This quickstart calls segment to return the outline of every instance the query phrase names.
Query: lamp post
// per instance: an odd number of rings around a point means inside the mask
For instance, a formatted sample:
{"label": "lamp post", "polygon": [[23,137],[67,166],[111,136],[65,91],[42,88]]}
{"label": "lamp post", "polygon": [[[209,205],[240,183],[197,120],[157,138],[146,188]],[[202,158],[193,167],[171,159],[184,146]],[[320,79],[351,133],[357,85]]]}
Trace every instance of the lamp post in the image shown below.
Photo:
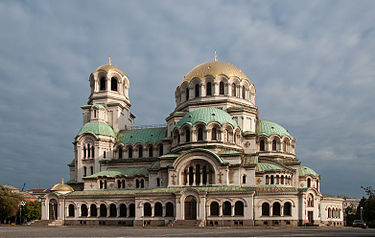
{"label": "lamp post", "polygon": [[363,220],[363,207],[360,207],[360,216],[362,222]]}
{"label": "lamp post", "polygon": [[26,205],[26,202],[22,200],[23,201],[20,201],[18,205],[19,205],[20,209],[20,221],[19,222],[21,223],[19,223],[21,226],[22,216],[22,207]]}

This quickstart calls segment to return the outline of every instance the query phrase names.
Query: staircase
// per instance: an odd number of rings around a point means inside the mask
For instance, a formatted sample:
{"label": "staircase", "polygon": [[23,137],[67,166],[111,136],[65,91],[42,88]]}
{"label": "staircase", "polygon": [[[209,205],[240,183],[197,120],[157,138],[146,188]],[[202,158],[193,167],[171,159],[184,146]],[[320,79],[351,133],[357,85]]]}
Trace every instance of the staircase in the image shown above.
{"label": "staircase", "polygon": [[55,220],[50,222],[49,221],[48,226],[61,226],[65,223],[64,222],[63,220]]}
{"label": "staircase", "polygon": [[175,221],[169,224],[168,226],[171,227],[178,228],[195,227],[204,227],[205,225],[204,221],[202,220],[175,220]]}
{"label": "staircase", "polygon": [[34,220],[29,222],[25,225],[30,226],[47,226],[49,222],[48,220]]}

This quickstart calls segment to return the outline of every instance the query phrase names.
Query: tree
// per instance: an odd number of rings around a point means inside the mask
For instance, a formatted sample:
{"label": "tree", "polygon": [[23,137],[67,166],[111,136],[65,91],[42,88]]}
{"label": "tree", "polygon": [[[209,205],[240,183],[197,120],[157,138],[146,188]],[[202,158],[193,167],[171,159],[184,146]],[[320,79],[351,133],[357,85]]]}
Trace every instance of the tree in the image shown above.
{"label": "tree", "polygon": [[361,187],[365,192],[368,197],[369,198],[365,198],[363,197],[360,202],[357,211],[357,215],[356,213],[357,218],[360,218],[360,212],[361,206],[363,209],[363,217],[369,227],[375,227],[375,191],[371,186],[365,187],[361,186]]}
{"label": "tree", "polygon": [[41,205],[39,201],[36,201],[32,202],[27,202],[25,206],[23,207],[22,212],[22,220],[26,219],[25,218],[29,221],[34,220],[39,220],[41,217]]}
{"label": "tree", "polygon": [[18,209],[18,205],[21,200],[21,198],[18,194],[14,193],[11,192],[11,190],[5,187],[0,185],[0,218],[2,222],[5,219],[9,219],[16,216]]}

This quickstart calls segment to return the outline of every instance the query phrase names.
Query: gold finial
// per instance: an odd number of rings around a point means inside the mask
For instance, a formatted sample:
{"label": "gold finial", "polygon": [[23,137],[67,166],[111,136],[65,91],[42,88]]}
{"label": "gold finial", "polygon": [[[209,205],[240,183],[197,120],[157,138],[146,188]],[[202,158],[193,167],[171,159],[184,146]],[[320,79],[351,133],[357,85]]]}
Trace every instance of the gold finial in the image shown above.
{"label": "gold finial", "polygon": [[108,62],[109,65],[111,65],[111,57],[109,57]]}
{"label": "gold finial", "polygon": [[61,184],[64,184],[64,179],[62,177],[62,180]]}
{"label": "gold finial", "polygon": [[214,53],[214,61],[217,61],[216,50],[215,48]]}

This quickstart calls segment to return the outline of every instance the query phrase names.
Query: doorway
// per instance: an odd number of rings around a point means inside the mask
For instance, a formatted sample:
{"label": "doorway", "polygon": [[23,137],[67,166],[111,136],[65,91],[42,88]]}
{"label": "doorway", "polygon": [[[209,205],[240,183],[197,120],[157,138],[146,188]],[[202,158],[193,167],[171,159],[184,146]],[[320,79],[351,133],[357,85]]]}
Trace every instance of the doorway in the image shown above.
{"label": "doorway", "polygon": [[51,199],[49,202],[49,220],[52,221],[57,219],[57,201],[55,199]]}
{"label": "doorway", "polygon": [[196,220],[197,216],[197,204],[196,199],[192,196],[187,196],[185,200],[185,220]]}
{"label": "doorway", "polygon": [[313,224],[314,223],[313,216],[313,211],[308,211],[308,222],[309,224]]}

